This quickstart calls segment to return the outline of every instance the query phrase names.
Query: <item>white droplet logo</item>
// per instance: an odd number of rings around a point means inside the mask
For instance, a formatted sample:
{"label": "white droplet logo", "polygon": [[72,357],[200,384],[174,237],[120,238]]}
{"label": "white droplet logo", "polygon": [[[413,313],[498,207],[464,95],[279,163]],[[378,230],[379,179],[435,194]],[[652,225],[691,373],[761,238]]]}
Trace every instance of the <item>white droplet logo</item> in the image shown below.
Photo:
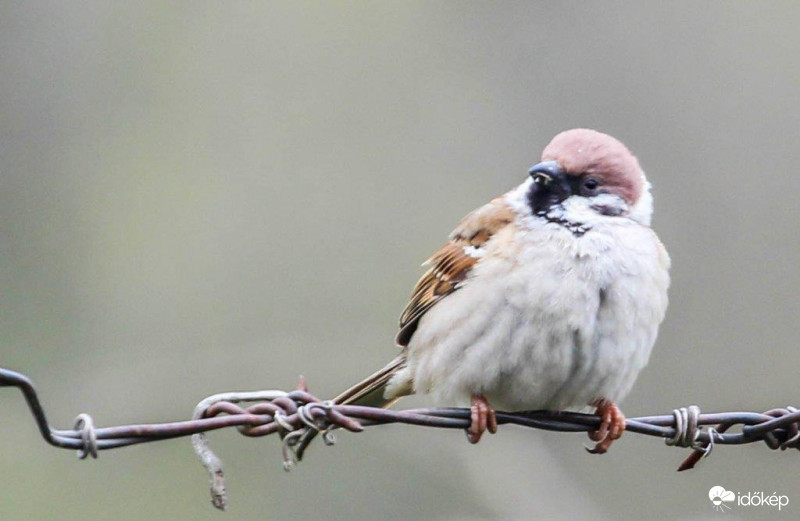
{"label": "white droplet logo", "polygon": [[721,486],[715,486],[710,489],[708,494],[715,510],[723,512],[727,509],[731,509],[732,508],[724,503],[726,503],[735,501],[736,497],[734,493],[726,490]]}

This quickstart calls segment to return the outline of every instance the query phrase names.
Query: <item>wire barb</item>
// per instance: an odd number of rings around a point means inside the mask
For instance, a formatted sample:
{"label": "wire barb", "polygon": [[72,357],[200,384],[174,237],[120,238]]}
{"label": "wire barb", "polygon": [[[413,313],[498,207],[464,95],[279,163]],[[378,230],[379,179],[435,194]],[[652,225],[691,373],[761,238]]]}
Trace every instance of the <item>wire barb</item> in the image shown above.
{"label": "wire barb", "polygon": [[[77,450],[79,459],[97,458],[99,451],[192,435],[193,448],[209,474],[212,504],[223,511],[227,505],[227,493],[221,461],[210,448],[205,432],[235,426],[241,434],[250,437],[259,437],[277,433],[282,440],[283,467],[289,471],[299,463],[302,440],[320,432],[326,445],[333,444],[332,430],[339,429],[360,433],[365,427],[393,423],[462,430],[470,425],[470,410],[458,408],[425,408],[406,410],[393,410],[351,405],[338,405],[331,401],[322,401],[309,393],[305,380],[301,379],[297,389],[290,392],[275,390],[232,392],[209,396],[198,403],[190,420],[167,423],[132,425],[97,428],[88,413],[79,415],[72,430],[54,430],[49,425],[32,381],[20,373],[0,368],[0,387],[15,387],[21,390],[45,441],[56,447]],[[675,409],[671,414],[626,419],[626,431],[663,438],[668,445],[693,449],[678,470],[691,469],[717,445],[740,445],[762,441],[773,450],[800,449],[800,410],[794,407],[776,408],[763,413],[747,412],[701,413],[697,405]],[[511,413],[497,411],[497,423],[561,432],[588,432],[598,428],[601,419],[596,415],[561,411],[527,411]],[[725,432],[740,425],[740,432]]]}

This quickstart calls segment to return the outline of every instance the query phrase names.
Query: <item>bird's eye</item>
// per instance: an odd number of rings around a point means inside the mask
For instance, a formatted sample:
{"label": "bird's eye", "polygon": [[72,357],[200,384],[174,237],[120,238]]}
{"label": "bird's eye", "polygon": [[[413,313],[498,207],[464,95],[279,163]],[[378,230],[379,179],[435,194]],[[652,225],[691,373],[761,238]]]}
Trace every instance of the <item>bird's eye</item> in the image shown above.
{"label": "bird's eye", "polygon": [[590,190],[594,190],[599,186],[599,182],[595,179],[594,178],[590,178],[585,180],[583,184],[585,189]]}

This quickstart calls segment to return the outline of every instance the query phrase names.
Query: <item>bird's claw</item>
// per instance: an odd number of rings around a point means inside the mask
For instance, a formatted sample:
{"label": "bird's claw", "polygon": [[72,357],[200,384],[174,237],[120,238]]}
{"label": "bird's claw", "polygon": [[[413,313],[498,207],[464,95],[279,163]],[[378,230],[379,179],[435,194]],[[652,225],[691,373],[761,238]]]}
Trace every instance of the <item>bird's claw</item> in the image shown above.
{"label": "bird's claw", "polygon": [[625,417],[621,410],[612,402],[606,399],[598,399],[589,404],[596,407],[596,413],[601,419],[601,423],[598,429],[588,433],[590,439],[597,443],[591,448],[585,448],[590,454],[605,454],[613,442],[621,437],[625,430]]}
{"label": "bird's claw", "polygon": [[470,443],[475,444],[479,442],[482,436],[487,430],[493,434],[497,432],[497,422],[496,413],[487,400],[483,395],[474,394],[471,399],[470,416],[471,422],[469,427],[466,431],[467,438]]}

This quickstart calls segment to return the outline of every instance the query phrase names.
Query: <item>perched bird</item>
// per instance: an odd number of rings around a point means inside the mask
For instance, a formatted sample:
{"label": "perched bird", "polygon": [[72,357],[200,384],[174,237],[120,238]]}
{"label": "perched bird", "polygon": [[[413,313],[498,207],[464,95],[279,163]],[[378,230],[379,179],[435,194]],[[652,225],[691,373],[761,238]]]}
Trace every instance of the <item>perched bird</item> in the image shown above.
{"label": "perched bird", "polygon": [[415,393],[430,393],[438,403],[453,405],[471,403],[471,424],[466,433],[470,442],[477,443],[485,431],[496,432],[495,408],[509,411],[594,407],[602,422],[589,436],[597,443],[590,452],[603,453],[623,433],[626,419],[615,404],[627,394],[647,362],[667,307],[669,255],[650,226],[652,209],[650,186],[637,160],[619,140],[590,129],[575,129],[556,134],[522,184],[467,215],[451,233],[450,240],[427,261],[428,269],[416,285],[402,317],[396,341],[403,351],[387,366],[338,396],[335,403],[389,406],[400,397]]}

